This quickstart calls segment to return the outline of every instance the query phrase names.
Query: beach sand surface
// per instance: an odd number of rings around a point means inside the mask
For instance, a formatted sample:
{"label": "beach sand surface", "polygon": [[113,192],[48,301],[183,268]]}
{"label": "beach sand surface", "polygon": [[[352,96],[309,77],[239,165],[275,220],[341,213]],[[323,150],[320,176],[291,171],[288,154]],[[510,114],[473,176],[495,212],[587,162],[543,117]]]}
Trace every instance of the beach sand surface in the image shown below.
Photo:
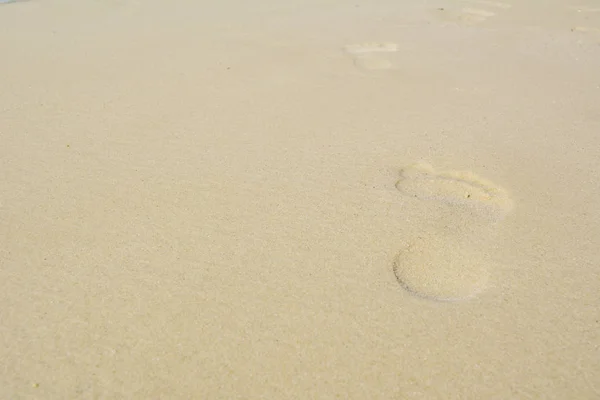
{"label": "beach sand surface", "polygon": [[283,1],[31,0],[0,3],[0,399],[599,399],[600,393],[600,6],[596,1],[358,0]]}

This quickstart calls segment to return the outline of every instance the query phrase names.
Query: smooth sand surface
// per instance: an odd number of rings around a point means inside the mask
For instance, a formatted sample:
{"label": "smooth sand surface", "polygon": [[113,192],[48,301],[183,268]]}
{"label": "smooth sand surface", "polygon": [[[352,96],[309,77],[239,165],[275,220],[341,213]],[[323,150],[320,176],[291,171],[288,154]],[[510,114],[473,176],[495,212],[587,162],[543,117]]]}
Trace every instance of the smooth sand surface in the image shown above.
{"label": "smooth sand surface", "polygon": [[32,0],[0,4],[0,399],[600,399],[600,5],[595,1],[396,1],[288,0],[284,1]]}

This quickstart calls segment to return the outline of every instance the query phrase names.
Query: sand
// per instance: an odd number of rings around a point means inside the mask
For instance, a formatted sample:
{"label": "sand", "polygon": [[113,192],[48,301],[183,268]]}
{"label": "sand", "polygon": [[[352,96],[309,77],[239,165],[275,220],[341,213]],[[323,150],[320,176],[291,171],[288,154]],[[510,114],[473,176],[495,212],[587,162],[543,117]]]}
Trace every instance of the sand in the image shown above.
{"label": "sand", "polygon": [[600,399],[600,77],[600,5],[593,1],[394,1],[290,0],[282,1],[32,0],[0,3],[0,398],[5,399],[334,399]]}

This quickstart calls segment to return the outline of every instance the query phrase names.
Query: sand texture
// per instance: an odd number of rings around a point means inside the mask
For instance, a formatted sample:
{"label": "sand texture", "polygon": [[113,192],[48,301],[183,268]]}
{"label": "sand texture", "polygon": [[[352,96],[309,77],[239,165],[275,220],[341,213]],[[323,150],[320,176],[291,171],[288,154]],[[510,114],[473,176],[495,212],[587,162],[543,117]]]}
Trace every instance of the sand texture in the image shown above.
{"label": "sand texture", "polygon": [[276,0],[246,1],[70,0],[0,1],[0,399],[474,399],[600,399],[600,4],[591,0],[510,1],[462,0],[408,1]]}

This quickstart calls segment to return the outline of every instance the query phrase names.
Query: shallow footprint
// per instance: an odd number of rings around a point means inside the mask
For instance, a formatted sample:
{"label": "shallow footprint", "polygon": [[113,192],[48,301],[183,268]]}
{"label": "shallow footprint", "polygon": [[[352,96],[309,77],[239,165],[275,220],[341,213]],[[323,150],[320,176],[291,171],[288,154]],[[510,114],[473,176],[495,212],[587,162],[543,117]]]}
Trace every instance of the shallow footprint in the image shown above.
{"label": "shallow footprint", "polygon": [[487,10],[481,9],[468,8],[464,8],[460,17],[460,19],[466,23],[478,23],[483,22],[489,18],[495,16],[495,13]]}
{"label": "shallow footprint", "polygon": [[482,23],[488,19],[495,16],[497,13],[484,9],[466,7],[461,9],[460,11],[449,11],[445,9],[438,9],[438,17],[445,21],[452,22],[457,22],[461,24],[468,25],[473,25],[477,24]]}
{"label": "shallow footprint", "polygon": [[583,34],[591,35],[592,36],[596,36],[600,37],[600,28],[589,27],[581,26],[577,26],[572,28],[571,27],[571,31]]}
{"label": "shallow footprint", "polygon": [[394,263],[394,272],[399,283],[410,292],[419,296],[442,301],[452,301],[468,299],[485,289],[488,279],[492,262],[488,254],[496,231],[496,223],[503,219],[512,209],[512,202],[506,191],[487,180],[467,171],[436,171],[431,165],[422,163],[407,167],[401,170],[401,176],[395,187],[407,196],[420,200],[424,218],[423,231],[398,254]]}
{"label": "shallow footprint", "polygon": [[498,9],[502,9],[506,10],[511,8],[511,5],[507,3],[499,2],[491,0],[464,0],[464,2],[477,4],[485,6],[493,7]]}
{"label": "shallow footprint", "polygon": [[368,43],[348,45],[344,47],[345,52],[353,58],[354,64],[357,68],[364,70],[385,70],[393,68],[393,64],[385,54],[397,52],[397,44],[389,42],[387,43],[374,43]]}

